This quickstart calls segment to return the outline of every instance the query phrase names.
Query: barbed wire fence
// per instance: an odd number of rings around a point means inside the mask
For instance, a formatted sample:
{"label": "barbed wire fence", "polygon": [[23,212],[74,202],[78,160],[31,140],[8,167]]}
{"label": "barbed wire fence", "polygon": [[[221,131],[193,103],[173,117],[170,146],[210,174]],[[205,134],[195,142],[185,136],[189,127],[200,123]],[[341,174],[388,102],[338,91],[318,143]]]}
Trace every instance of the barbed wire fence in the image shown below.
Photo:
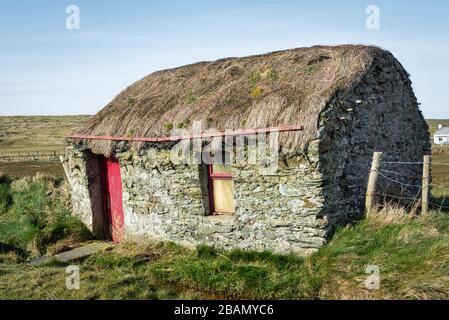
{"label": "barbed wire fence", "polygon": [[[447,167],[447,173],[449,176],[449,163],[435,162],[431,162],[431,156],[425,156],[422,162],[381,161],[382,155],[381,151],[374,154],[372,166],[370,172],[366,200],[366,211],[367,215],[375,206],[380,207],[388,203],[398,203],[413,211],[421,210],[424,215],[430,209],[441,212],[445,211],[449,211],[449,186],[439,185],[432,183],[431,171],[434,166]],[[443,195],[438,197],[431,196],[432,192]],[[410,172],[416,173],[421,172],[421,176],[410,174]],[[383,202],[379,203],[378,198],[383,199]]]}

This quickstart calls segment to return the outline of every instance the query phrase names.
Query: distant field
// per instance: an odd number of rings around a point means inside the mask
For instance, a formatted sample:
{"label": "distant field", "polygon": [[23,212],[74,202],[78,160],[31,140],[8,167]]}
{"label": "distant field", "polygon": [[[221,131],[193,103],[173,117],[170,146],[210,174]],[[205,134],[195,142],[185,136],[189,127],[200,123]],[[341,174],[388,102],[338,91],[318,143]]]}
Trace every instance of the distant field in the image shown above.
{"label": "distant field", "polygon": [[64,137],[72,132],[91,116],[79,115],[77,116],[0,116],[0,153],[35,152],[39,152],[58,151],[63,150]]}
{"label": "distant field", "polygon": [[0,162],[0,174],[3,173],[7,174],[10,178],[19,178],[27,176],[35,176],[38,172],[47,174],[52,175],[58,177],[64,177],[64,173],[63,168],[60,162],[40,161],[26,161],[22,162]]}

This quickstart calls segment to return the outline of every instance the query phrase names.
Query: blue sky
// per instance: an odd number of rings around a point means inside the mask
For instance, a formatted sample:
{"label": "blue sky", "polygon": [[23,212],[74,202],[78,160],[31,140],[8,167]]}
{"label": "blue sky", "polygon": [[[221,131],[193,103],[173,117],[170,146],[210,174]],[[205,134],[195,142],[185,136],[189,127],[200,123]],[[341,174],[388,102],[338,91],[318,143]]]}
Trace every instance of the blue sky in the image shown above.
{"label": "blue sky", "polygon": [[[425,116],[435,118],[449,118],[449,1],[367,1],[357,0],[335,1],[265,1],[233,0],[219,1],[75,0],[68,1],[62,0],[0,0],[0,115],[33,114],[93,114],[102,108],[118,93],[133,82],[154,71],[204,60],[212,60],[229,56],[241,56],[309,45],[354,43],[373,44],[390,50],[401,62],[411,75],[415,92]],[[365,29],[366,7],[372,4],[380,8],[380,30]],[[65,25],[67,5],[73,5],[80,7],[80,30],[68,30]]]}

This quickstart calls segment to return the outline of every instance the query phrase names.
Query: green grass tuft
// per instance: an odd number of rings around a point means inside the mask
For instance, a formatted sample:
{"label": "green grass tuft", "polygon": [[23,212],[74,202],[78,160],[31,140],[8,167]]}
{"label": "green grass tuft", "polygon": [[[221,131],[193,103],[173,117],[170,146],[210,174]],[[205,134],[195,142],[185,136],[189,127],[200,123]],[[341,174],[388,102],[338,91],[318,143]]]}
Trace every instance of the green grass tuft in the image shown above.
{"label": "green grass tuft", "polygon": [[168,133],[172,130],[174,126],[173,123],[166,123],[164,126],[164,128],[166,132],[167,133]]}
{"label": "green grass tuft", "polygon": [[133,97],[129,96],[127,99],[127,103],[129,107],[132,107],[137,101],[137,99]]}
{"label": "green grass tuft", "polygon": [[198,97],[194,94],[192,92],[188,93],[188,94],[186,98],[186,102],[189,104],[192,104],[196,102],[198,99]]}
{"label": "green grass tuft", "polygon": [[70,239],[71,243],[84,241],[91,239],[92,235],[84,225],[77,219],[71,216],[67,204],[68,200],[64,195],[60,180],[50,177],[40,176],[33,178],[23,178],[9,184],[5,183],[0,184],[0,203],[4,209],[0,217],[0,241],[3,245],[3,252],[8,248],[23,255],[45,254],[49,246],[55,245],[58,241]]}
{"label": "green grass tuft", "polygon": [[11,206],[13,202],[12,194],[11,190],[10,185],[9,183],[1,183],[0,186],[0,215],[2,215],[6,213]]}

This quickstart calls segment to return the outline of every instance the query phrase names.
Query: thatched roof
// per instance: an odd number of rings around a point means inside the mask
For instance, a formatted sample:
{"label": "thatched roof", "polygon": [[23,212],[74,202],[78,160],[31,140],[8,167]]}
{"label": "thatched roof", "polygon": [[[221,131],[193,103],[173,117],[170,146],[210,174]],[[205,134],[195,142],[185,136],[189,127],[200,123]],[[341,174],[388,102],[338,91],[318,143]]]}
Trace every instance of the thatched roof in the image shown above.
{"label": "thatched roof", "polygon": [[[281,133],[280,142],[283,146],[303,148],[316,132],[319,113],[336,94],[350,90],[359,81],[377,55],[390,53],[375,47],[355,45],[343,46],[317,46],[309,48],[301,48],[248,57],[223,59],[212,62],[202,62],[173,69],[156,72],[138,81],[126,89],[78,130],[74,134],[105,136],[125,136],[152,137],[167,136],[169,129],[179,127],[188,129],[194,121],[202,121],[203,128],[230,129],[262,128],[289,125],[304,125],[303,131]],[[94,153],[110,155],[113,151],[117,142],[111,141],[90,140],[86,142]]]}

